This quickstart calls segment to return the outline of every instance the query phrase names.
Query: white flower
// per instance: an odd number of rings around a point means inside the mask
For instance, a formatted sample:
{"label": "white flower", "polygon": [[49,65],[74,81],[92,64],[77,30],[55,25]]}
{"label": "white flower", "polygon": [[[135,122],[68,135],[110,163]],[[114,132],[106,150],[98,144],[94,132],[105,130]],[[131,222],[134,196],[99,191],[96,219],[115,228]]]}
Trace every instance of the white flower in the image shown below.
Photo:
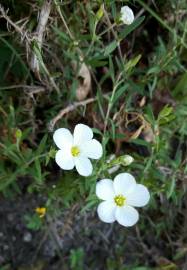
{"label": "white flower", "polygon": [[64,128],[57,129],[54,133],[53,138],[55,143],[60,150],[57,151],[55,158],[56,162],[62,169],[67,170],[71,170],[75,166],[77,170],[80,175],[85,176],[91,175],[93,168],[89,158],[94,159],[99,159],[102,155],[103,152],[101,144],[97,140],[93,139],[93,133],[90,127],[83,124],[79,124],[75,126],[73,136],[68,129]]}
{"label": "white flower", "polygon": [[132,10],[132,9],[127,6],[123,6],[121,9],[121,13],[120,11],[121,14],[120,18],[123,23],[129,25],[134,21],[134,14]]}
{"label": "white flower", "polygon": [[96,185],[96,194],[100,199],[105,200],[100,203],[97,209],[98,215],[100,219],[104,222],[111,223],[116,221],[120,224],[126,227],[132,226],[138,221],[139,217],[138,211],[133,207],[142,207],[146,205],[150,199],[150,195],[148,190],[145,186],[141,184],[137,184],[134,178],[131,174],[127,173],[119,173],[114,179],[114,181],[107,179],[100,180]]}

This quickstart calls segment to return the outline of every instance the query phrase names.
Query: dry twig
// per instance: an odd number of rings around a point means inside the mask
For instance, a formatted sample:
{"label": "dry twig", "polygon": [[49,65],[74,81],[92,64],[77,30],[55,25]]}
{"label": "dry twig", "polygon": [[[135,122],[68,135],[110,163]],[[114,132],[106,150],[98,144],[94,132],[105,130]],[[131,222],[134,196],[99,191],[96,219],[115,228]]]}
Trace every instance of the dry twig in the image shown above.
{"label": "dry twig", "polygon": [[4,8],[0,3],[0,9],[1,17],[3,18],[8,22],[6,23],[10,24],[20,35],[21,33],[22,39],[26,38],[28,42],[30,41],[26,33],[22,31],[24,30],[23,29],[24,23],[22,27],[22,28],[17,25],[17,24],[13,22],[7,14],[7,10],[6,12]]}
{"label": "dry twig", "polygon": [[[37,44],[40,51],[41,51],[42,47],[43,38],[46,27],[51,9],[51,6],[52,0],[48,0],[44,1],[39,17],[39,19],[38,23],[34,37],[34,39]],[[30,66],[33,71],[37,77],[38,78],[40,79],[39,68],[39,62],[37,56],[35,52],[33,52],[31,57]]]}
{"label": "dry twig", "polygon": [[[96,101],[97,99],[97,97],[92,97],[94,98],[90,98],[83,101],[78,102],[74,102],[74,103],[61,110],[49,123],[48,127],[49,131],[53,131],[54,127],[58,120],[59,120],[66,114],[67,114],[72,111],[81,106],[84,106],[91,103]],[[105,97],[109,97],[107,96],[111,94],[111,92],[108,93],[102,96]]]}
{"label": "dry twig", "polygon": [[77,107],[84,106],[95,101],[98,98],[94,97],[96,98],[90,98],[86,100],[78,102],[74,102],[74,103],[68,106],[64,109],[63,109],[58,113],[56,117],[53,118],[50,122],[48,126],[49,131],[53,131],[54,127],[58,120],[59,120],[66,114],[76,109]]}
{"label": "dry twig", "polygon": [[[40,12],[38,24],[33,39],[37,45],[38,53],[41,54],[43,41],[44,34],[46,30],[46,26],[48,21],[52,5],[52,0],[45,0],[42,7]],[[53,78],[54,77],[51,77],[50,73],[44,63],[39,61],[38,56],[35,50],[34,49],[31,56],[30,65],[30,66],[36,77],[40,80],[41,80],[40,73],[40,64],[41,64],[45,72],[45,73],[49,78],[49,80],[54,89],[58,92],[56,93],[60,93],[60,91]]]}

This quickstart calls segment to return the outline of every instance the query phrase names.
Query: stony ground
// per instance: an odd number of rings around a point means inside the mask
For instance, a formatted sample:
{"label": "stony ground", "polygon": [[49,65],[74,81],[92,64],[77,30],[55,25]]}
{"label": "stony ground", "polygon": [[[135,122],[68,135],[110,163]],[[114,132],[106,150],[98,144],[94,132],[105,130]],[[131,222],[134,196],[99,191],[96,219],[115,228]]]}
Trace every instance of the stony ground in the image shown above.
{"label": "stony ground", "polygon": [[[45,219],[46,226],[42,230],[34,231],[27,228],[25,219],[25,215],[32,214],[36,206],[42,202],[44,198],[40,198],[22,194],[14,199],[8,201],[1,196],[0,203],[0,264],[4,266],[1,269],[11,270],[15,269],[20,270],[31,270],[84,269],[103,270],[105,265],[110,264],[111,269],[115,269],[124,265],[126,267],[130,266],[136,262],[140,265],[157,266],[155,269],[179,269],[170,259],[176,251],[173,245],[178,249],[182,243],[181,240],[182,233],[179,237],[176,231],[169,232],[170,234],[160,237],[155,234],[153,228],[150,228],[148,217],[145,219],[141,229],[137,227],[129,230],[122,227],[117,224],[104,224],[99,221],[93,212],[82,214],[78,211],[78,205],[75,205],[62,216],[55,220]],[[76,267],[73,269],[73,263],[68,259],[74,256],[78,257],[74,260],[80,260],[75,262]],[[184,264],[184,260],[179,258],[176,263]],[[184,232],[183,225],[179,233]],[[174,268],[162,268],[168,265]],[[176,223],[175,229],[180,225]],[[121,269],[131,269],[131,268],[118,268]],[[181,225],[183,221],[181,218]],[[172,244],[170,247],[170,240]]]}

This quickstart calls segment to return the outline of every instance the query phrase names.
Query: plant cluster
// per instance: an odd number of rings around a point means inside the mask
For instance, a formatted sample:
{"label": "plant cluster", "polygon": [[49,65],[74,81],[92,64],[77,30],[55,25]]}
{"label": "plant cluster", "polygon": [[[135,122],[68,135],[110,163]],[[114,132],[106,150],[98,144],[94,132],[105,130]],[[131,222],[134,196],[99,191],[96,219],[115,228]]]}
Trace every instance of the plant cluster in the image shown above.
{"label": "plant cluster", "polygon": [[[147,270],[180,270],[186,267],[186,214],[187,130],[187,67],[186,63],[187,45],[186,0],[148,1],[138,0],[74,1],[46,0],[28,1],[2,0],[0,4],[0,175],[1,206],[9,202],[17,202],[17,198],[32,198],[36,202],[28,204],[25,211],[19,210],[21,221],[28,230],[44,234],[44,240],[32,258],[37,257],[41,248],[47,237],[53,236],[55,244],[55,255],[60,262],[64,260],[64,269],[68,269]],[[78,231],[79,237],[70,246],[70,252],[64,252],[60,240],[72,239],[71,231]],[[9,258],[2,265],[2,269],[13,269]],[[99,256],[93,256],[94,250],[104,253],[102,263]],[[141,246],[141,251],[130,251],[132,238],[134,247]],[[6,212],[0,210],[3,224],[7,222]],[[138,223],[139,214],[135,207],[145,207],[140,210],[141,217]],[[39,269],[46,270],[47,266],[43,265]]]}

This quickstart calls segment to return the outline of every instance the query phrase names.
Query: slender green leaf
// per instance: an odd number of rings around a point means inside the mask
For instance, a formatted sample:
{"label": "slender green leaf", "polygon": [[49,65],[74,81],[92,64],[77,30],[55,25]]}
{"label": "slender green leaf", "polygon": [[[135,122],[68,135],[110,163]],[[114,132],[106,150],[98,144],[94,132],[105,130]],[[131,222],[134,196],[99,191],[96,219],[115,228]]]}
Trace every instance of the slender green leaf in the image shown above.
{"label": "slender green leaf", "polygon": [[120,39],[123,40],[125,38],[133,31],[139,26],[140,26],[143,21],[144,21],[145,17],[146,16],[142,16],[142,17],[137,18],[132,24],[124,27],[124,29],[120,34]]}

